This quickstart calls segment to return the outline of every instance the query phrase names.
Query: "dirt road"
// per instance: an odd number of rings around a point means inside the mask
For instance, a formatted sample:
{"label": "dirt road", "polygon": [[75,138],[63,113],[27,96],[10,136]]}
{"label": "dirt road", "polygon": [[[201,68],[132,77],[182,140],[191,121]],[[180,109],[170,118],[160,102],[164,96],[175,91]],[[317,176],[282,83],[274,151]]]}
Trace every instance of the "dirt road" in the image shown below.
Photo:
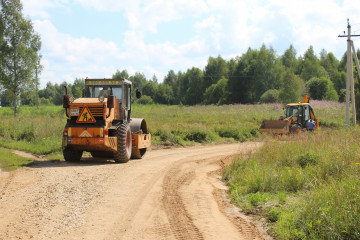
{"label": "dirt road", "polygon": [[238,215],[238,211],[231,206],[225,197],[225,187],[219,179],[219,169],[226,161],[230,161],[235,154],[247,154],[259,147],[259,143],[234,144],[157,150],[149,151],[142,160],[133,160],[125,164],[116,164],[104,160],[85,158],[79,163],[39,161],[32,167],[25,167],[10,173],[0,172],[0,239],[192,239],[263,239],[255,226]]}

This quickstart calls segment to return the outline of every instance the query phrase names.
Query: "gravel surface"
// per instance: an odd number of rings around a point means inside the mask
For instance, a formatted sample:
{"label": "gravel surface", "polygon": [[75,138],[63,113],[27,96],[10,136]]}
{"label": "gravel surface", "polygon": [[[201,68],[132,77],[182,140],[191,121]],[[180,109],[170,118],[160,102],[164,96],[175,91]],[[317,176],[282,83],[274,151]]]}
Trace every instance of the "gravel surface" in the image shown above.
{"label": "gravel surface", "polygon": [[261,239],[268,238],[262,229],[258,229],[254,224],[231,205],[227,198],[226,188],[220,180],[220,169],[238,155],[247,154],[257,149],[262,143],[243,143],[235,144],[153,150],[148,152],[143,159],[131,161],[125,164],[116,164],[110,160],[85,157],[79,163],[55,162],[36,157],[36,164],[30,167],[24,167],[12,172],[0,172],[0,239],[195,239]]}

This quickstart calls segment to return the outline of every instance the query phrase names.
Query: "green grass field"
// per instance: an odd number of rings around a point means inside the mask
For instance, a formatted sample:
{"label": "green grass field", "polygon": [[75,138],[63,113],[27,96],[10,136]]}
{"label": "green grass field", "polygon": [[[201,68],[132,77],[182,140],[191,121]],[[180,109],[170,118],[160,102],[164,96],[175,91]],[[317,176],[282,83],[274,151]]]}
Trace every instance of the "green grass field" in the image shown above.
{"label": "green grass field", "polygon": [[[144,118],[153,137],[153,145],[165,144],[166,145],[187,145],[217,143],[221,143],[259,139],[263,137],[259,134],[257,130],[263,119],[276,119],[283,114],[282,104],[262,104],[258,105],[192,106],[193,107],[181,106],[151,105],[133,105],[132,113],[134,118],[139,117]],[[61,140],[62,134],[66,121],[64,110],[61,106],[40,106],[38,110],[36,107],[21,106],[18,111],[19,117],[13,118],[13,108],[0,108],[0,146],[6,148],[22,150],[36,154],[53,154],[61,151]],[[341,128],[344,124],[340,116],[344,116],[344,105],[335,102],[324,102],[314,101],[314,109],[322,125],[326,127]]]}

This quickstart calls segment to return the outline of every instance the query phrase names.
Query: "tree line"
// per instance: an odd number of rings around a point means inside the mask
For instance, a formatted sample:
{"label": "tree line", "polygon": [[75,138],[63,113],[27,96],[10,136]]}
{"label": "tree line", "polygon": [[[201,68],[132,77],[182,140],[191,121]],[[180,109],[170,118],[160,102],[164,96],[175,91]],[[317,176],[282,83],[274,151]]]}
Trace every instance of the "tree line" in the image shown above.
{"label": "tree line", "polygon": [[[263,45],[259,50],[249,48],[246,53],[227,61],[220,56],[209,58],[207,64],[203,70],[193,66],[185,72],[170,70],[164,78],[163,82],[159,83],[155,74],[151,79],[147,79],[143,73],[136,72],[131,77],[126,70],[117,71],[113,74],[112,78],[125,78],[131,81],[134,89],[139,88],[144,96],[136,103],[145,104],[157,103],[162,104],[182,104],[186,105],[207,104],[233,104],[240,103],[245,104],[279,102],[286,103],[299,101],[302,95],[310,95],[312,99],[325,100],[344,101],[346,82],[346,52],[339,61],[333,53],[322,50],[319,58],[315,53],[313,47],[309,47],[303,56],[298,57],[295,48],[291,45],[281,56],[277,56],[273,48]],[[38,91],[38,95],[41,104],[52,105],[61,105],[64,92],[64,86],[68,87],[69,93],[76,98],[81,97],[84,86],[84,79],[77,79],[71,84],[64,82],[60,84],[48,82],[45,88]],[[36,97],[29,94],[21,96],[22,104],[34,105]],[[7,101],[6,90],[1,96],[2,105],[11,105],[11,101]],[[359,89],[357,75],[354,73],[357,89]],[[360,58],[360,50],[356,53]]]}
{"label": "tree line", "polygon": [[[292,45],[281,56],[277,56],[274,50],[270,47],[263,45],[259,50],[250,48],[242,55],[226,61],[221,56],[209,57],[207,64],[203,70],[193,66],[185,72],[170,70],[164,78],[163,82],[159,83],[155,74],[151,79],[147,79],[143,73],[136,72],[131,77],[126,70],[117,71],[113,74],[112,78],[125,78],[133,82],[133,87],[142,90],[143,96],[137,103],[182,104],[186,105],[207,104],[230,104],[239,103],[246,104],[276,102],[286,103],[299,101],[302,95],[310,95],[312,99],[325,100],[344,101],[346,82],[346,52],[341,60],[337,60],[333,53],[322,50],[318,58],[311,45],[303,55],[298,57],[296,51]],[[75,98],[81,97],[84,86],[84,79],[76,79],[72,85],[65,82],[60,84],[48,82],[45,88],[37,92],[42,104],[48,104],[61,105],[64,92],[64,86],[68,86],[70,92]],[[23,104],[34,104],[35,97],[22,96]],[[358,76],[355,72],[355,81],[358,90]],[[6,102],[6,98],[1,102],[11,104],[11,102]],[[356,55],[360,56],[359,49]]]}

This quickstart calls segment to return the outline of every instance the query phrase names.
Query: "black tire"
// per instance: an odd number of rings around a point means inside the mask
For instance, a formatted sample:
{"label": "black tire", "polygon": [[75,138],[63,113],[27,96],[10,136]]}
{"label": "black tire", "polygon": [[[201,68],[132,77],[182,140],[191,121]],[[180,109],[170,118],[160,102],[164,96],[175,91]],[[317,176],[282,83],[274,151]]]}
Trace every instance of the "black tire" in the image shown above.
{"label": "black tire", "polygon": [[145,154],[147,149],[145,148],[141,148],[143,149],[138,149],[132,150],[131,158],[134,159],[141,159]]}
{"label": "black tire", "polygon": [[132,136],[130,127],[127,123],[123,123],[118,126],[116,130],[117,142],[117,150],[114,154],[114,158],[115,162],[121,163],[125,163],[129,161],[131,156],[132,148]]}
{"label": "black tire", "polygon": [[98,158],[113,158],[113,156],[114,156],[112,152],[91,152],[89,153],[93,156],[91,157]]}
{"label": "black tire", "polygon": [[74,162],[79,162],[82,156],[83,152],[84,151],[73,151],[65,149],[64,151],[63,149],[63,154],[65,161]]}

